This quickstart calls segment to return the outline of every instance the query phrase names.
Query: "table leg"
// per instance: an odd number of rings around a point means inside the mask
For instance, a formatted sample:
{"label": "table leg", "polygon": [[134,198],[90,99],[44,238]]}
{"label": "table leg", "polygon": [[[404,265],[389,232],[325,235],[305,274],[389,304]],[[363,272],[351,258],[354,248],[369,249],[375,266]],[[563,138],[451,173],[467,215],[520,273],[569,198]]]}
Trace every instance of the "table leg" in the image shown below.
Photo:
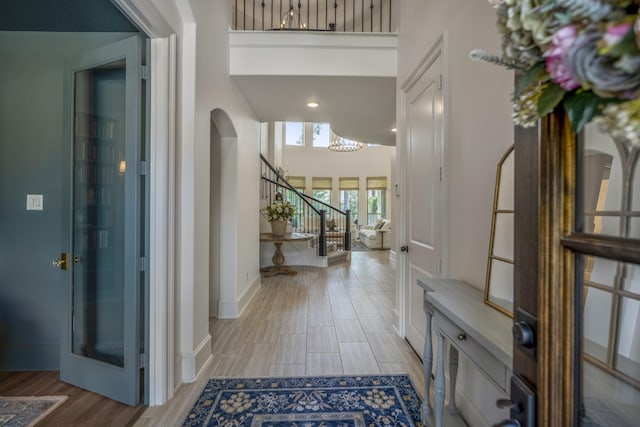
{"label": "table leg", "polygon": [[285,261],[285,258],[281,250],[282,244],[282,242],[274,242],[275,248],[275,252],[272,258],[272,260],[273,264],[277,267],[279,267],[283,265]]}
{"label": "table leg", "polygon": [[453,415],[457,415],[459,412],[456,403],[455,399],[456,385],[458,366],[458,351],[453,345],[449,345],[449,377],[450,383],[449,392],[450,398],[449,396],[448,412]]}
{"label": "table leg", "polygon": [[295,275],[298,273],[288,266],[284,266],[285,258],[283,253],[281,249],[283,242],[277,241],[279,242],[273,242],[275,246],[275,251],[272,260],[273,266],[264,267],[259,270],[263,273],[265,277],[270,277],[274,276],[278,274]]}
{"label": "table leg", "polygon": [[423,353],[424,383],[424,395],[425,397],[421,409],[422,420],[425,425],[428,425],[427,416],[432,414],[432,410],[429,399],[430,395],[431,375],[433,358],[432,337],[432,320],[433,314],[426,310],[426,333]]}
{"label": "table leg", "polygon": [[436,371],[434,387],[434,396],[435,418],[435,427],[442,427],[443,411],[444,407],[445,395],[444,352],[445,339],[442,333],[438,333],[438,351],[436,363]]}

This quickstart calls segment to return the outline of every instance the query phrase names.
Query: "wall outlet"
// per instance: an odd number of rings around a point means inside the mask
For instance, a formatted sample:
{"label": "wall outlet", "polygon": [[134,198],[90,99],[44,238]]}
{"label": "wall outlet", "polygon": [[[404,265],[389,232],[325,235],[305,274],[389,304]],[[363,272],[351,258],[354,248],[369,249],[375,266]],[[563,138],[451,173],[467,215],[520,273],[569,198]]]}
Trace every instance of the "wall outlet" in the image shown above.
{"label": "wall outlet", "polygon": [[43,210],[43,195],[41,194],[27,194],[26,205],[26,209],[29,210]]}

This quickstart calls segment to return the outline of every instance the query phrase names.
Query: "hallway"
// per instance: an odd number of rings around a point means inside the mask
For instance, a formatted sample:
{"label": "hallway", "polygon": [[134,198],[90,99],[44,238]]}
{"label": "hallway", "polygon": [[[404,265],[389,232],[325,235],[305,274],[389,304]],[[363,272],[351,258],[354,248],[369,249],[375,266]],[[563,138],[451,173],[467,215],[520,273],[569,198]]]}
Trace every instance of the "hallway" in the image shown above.
{"label": "hallway", "polygon": [[238,320],[212,320],[210,329],[213,345],[213,360],[197,382],[181,386],[172,400],[164,406],[149,408],[138,421],[137,426],[179,426],[208,378],[215,377],[249,377],[377,374],[408,373],[418,391],[423,392],[422,363],[405,341],[396,335],[390,323],[393,316],[395,292],[395,270],[387,251],[352,252],[351,263],[337,264],[324,269],[309,267],[297,267],[297,276],[277,276],[263,279],[263,284],[248,308]]}

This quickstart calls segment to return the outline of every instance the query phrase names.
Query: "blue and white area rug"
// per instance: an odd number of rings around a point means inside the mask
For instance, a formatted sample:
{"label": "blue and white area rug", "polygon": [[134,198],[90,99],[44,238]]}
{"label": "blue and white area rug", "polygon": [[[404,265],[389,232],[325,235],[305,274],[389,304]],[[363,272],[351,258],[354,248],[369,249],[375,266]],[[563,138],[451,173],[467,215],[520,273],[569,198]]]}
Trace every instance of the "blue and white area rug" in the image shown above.
{"label": "blue and white area rug", "polygon": [[362,426],[391,427],[423,427],[420,417],[420,399],[407,375],[348,376],[326,377],[231,379],[210,379],[182,426],[251,427],[358,427]]}

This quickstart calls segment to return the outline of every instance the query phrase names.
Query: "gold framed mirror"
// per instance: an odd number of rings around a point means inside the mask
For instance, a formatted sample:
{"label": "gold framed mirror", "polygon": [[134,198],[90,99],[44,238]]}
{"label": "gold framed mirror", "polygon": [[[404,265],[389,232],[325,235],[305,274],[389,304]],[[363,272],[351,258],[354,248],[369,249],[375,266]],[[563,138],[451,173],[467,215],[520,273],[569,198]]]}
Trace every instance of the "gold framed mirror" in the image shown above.
{"label": "gold framed mirror", "polygon": [[498,163],[495,187],[490,240],[485,288],[484,302],[508,316],[513,317],[514,231],[514,146],[512,145],[504,154]]}

